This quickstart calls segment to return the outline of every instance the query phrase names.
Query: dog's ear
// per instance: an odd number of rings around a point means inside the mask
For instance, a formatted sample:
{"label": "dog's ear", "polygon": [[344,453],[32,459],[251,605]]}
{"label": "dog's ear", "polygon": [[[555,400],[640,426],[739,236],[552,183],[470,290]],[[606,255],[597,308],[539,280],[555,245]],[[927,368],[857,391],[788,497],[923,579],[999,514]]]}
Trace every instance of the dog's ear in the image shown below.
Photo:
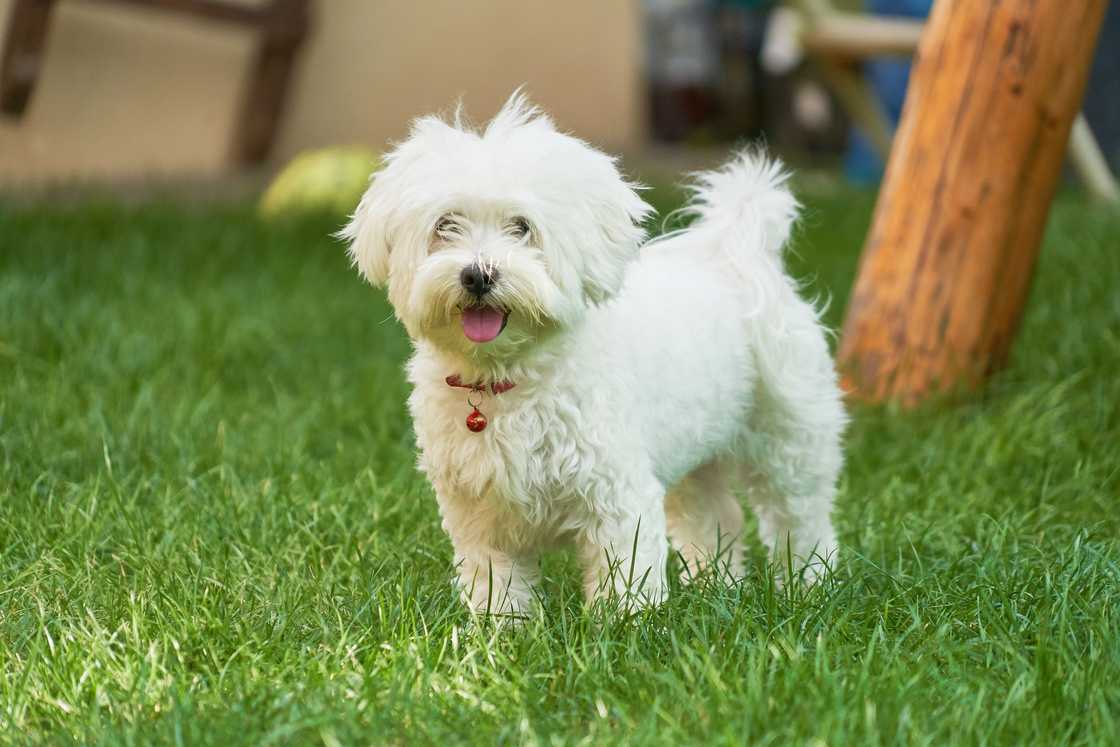
{"label": "dog's ear", "polygon": [[348,223],[336,236],[349,243],[348,252],[353,264],[367,281],[375,286],[384,285],[388,279],[391,232],[390,228],[395,212],[395,201],[391,199],[389,185],[375,172],[370,185]]}
{"label": "dog's ear", "polygon": [[629,183],[615,170],[615,178],[596,194],[590,194],[588,204],[598,235],[593,240],[595,244],[585,253],[582,285],[585,298],[593,304],[603,303],[611,299],[621,288],[627,265],[636,258],[646,233],[641,225],[653,210],[637,193],[637,187]]}

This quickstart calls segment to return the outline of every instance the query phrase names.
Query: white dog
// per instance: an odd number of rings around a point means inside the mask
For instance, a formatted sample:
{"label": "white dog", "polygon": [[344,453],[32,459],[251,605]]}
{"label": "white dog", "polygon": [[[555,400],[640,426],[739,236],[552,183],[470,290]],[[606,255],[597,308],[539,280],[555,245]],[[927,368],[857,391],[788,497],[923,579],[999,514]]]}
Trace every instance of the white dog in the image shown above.
{"label": "white dog", "polygon": [[619,594],[643,604],[664,599],[669,540],[682,556],[688,578],[716,561],[733,575],[742,573],[742,511],[731,489],[742,484],[779,568],[792,567],[812,579],[837,548],[830,513],[842,460],[841,437],[847,419],[818,313],[784,272],[781,253],[798,208],[780,164],[743,152],[723,169],[699,175],[690,209],[698,218],[689,228],[642,245],[649,208],[605,154],[558,130],[517,93],[482,131],[429,116],[415,121],[408,139],[391,151],[343,232],[356,267],[374,285],[388,285],[388,297],[415,344],[407,372],[414,389],[409,401],[420,451],[419,464],[433,485],[454,548],[463,599],[472,610],[524,615],[534,598],[539,553],[559,541],[576,542],[583,562],[588,597]]}

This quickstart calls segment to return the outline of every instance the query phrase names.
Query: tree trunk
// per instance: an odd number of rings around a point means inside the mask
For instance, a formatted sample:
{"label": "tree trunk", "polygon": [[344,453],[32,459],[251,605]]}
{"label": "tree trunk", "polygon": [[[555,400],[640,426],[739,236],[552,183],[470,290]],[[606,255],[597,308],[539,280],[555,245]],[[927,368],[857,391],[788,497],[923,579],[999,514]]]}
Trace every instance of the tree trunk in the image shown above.
{"label": "tree trunk", "polygon": [[1082,97],[1107,0],[937,0],[919,48],[903,112],[848,310],[838,357],[846,387],[860,399],[914,404],[933,393],[976,386],[1005,362],[1021,316],[1048,211],[1059,178],[1072,124]]}

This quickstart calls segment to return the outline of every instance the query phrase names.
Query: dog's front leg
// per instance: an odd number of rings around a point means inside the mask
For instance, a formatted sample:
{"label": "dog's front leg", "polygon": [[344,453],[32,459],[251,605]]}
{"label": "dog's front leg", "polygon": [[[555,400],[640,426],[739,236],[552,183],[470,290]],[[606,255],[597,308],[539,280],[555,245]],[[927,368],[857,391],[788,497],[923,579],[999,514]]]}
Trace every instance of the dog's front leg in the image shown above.
{"label": "dog's front leg", "polygon": [[458,540],[453,537],[458,575],[458,585],[462,600],[473,613],[493,615],[517,619],[527,617],[534,602],[533,587],[539,579],[539,565],[536,557],[528,554],[512,554],[475,540]]}
{"label": "dog's front leg", "polygon": [[668,551],[663,497],[665,492],[658,486],[643,491],[641,500],[618,511],[607,512],[596,525],[585,530],[581,537],[581,553],[584,565],[585,593],[588,601],[603,598],[616,600],[626,605],[653,606],[661,603],[667,596],[666,566]]}
{"label": "dog's front leg", "polygon": [[457,585],[462,599],[472,613],[522,618],[528,615],[535,600],[533,589],[540,576],[538,556],[528,551],[512,551],[504,547],[497,541],[500,518],[489,509],[485,501],[472,501],[466,504],[441,498],[440,502],[444,528],[450,537],[454,548],[457,576]]}

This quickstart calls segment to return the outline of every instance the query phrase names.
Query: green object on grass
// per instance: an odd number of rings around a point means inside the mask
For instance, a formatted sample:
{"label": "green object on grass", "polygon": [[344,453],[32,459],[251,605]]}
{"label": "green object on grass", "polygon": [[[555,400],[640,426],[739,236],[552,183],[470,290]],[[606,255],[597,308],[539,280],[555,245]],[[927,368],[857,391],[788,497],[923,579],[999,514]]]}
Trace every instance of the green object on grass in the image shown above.
{"label": "green object on grass", "polygon": [[270,218],[298,213],[315,212],[346,214],[353,212],[368,184],[371,173],[380,165],[380,155],[371,149],[360,147],[333,147],[303,152],[291,160],[273,180],[260,200],[260,214]]}

